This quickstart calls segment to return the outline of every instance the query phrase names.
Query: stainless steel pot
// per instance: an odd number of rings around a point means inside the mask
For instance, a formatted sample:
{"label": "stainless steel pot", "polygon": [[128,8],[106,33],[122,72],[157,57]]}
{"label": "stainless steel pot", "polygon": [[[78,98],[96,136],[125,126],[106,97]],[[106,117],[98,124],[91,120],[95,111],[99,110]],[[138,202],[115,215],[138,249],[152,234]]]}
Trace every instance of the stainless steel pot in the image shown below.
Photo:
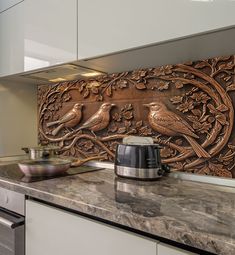
{"label": "stainless steel pot", "polygon": [[50,158],[52,159],[44,160],[26,160],[19,163],[18,164],[18,165],[23,173],[27,176],[53,176],[61,174],[68,170],[71,164],[70,160],[61,159],[57,158]]}
{"label": "stainless steel pot", "polygon": [[49,159],[55,156],[60,148],[55,146],[51,147],[53,146],[40,146],[42,147],[38,146],[40,147],[26,147],[22,148],[28,155],[29,153],[29,159],[34,160],[44,160]]}

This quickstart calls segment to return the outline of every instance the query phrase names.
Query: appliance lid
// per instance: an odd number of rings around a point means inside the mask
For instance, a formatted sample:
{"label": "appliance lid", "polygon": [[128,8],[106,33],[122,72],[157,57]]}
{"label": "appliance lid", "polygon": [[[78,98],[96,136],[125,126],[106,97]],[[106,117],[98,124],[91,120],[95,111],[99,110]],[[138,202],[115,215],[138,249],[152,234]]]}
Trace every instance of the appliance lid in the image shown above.
{"label": "appliance lid", "polygon": [[124,138],[123,139],[123,144],[130,145],[153,145],[154,143],[152,137],[145,137],[133,136],[129,136]]}

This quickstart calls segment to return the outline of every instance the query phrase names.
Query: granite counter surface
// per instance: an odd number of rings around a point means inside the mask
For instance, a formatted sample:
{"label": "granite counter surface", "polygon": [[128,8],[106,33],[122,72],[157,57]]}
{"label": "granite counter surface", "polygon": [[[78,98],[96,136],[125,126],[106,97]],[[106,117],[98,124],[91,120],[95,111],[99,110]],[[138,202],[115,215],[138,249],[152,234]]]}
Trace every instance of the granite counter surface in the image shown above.
{"label": "granite counter surface", "polygon": [[165,177],[158,181],[150,182],[142,182],[116,178],[113,170],[107,169],[99,171],[27,184],[25,183],[0,178],[0,186],[12,190],[52,203],[112,222],[119,224],[156,236],[161,237],[181,243],[217,254],[226,255],[231,255],[235,254],[235,189],[227,187],[188,181]]}

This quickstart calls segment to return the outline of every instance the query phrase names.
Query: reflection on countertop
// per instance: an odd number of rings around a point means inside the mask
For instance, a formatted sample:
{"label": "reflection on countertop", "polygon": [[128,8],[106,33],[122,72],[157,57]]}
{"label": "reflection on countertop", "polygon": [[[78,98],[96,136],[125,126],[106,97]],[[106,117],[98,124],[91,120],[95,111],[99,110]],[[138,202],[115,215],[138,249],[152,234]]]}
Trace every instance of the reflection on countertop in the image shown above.
{"label": "reflection on countertop", "polygon": [[42,200],[48,202],[111,222],[125,226],[151,235],[156,237],[161,237],[217,254],[228,255],[235,254],[235,188],[200,183],[165,177],[157,181],[147,182],[117,178],[111,168],[98,171],[32,183],[23,183],[2,178],[0,178],[0,187],[4,187]]}

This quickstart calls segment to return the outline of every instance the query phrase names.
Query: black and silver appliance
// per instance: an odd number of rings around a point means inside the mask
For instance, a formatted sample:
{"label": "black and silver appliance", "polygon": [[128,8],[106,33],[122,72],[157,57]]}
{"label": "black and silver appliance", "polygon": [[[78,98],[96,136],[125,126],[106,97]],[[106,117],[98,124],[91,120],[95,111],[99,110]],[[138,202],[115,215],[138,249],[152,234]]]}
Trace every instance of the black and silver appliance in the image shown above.
{"label": "black and silver appliance", "polygon": [[16,193],[16,192],[0,188],[0,255],[25,255],[25,238],[24,221],[25,223],[24,214],[24,204],[25,198],[23,194]]}
{"label": "black and silver appliance", "polygon": [[147,180],[153,180],[162,177],[165,172],[169,172],[169,167],[161,163],[161,159],[160,152],[161,147],[158,145],[151,142],[141,141],[139,137],[137,141],[135,141],[135,137],[133,137],[132,140],[125,141],[121,144],[117,145],[116,151],[115,162],[114,166],[116,175],[120,177],[132,178],[136,179]]}

